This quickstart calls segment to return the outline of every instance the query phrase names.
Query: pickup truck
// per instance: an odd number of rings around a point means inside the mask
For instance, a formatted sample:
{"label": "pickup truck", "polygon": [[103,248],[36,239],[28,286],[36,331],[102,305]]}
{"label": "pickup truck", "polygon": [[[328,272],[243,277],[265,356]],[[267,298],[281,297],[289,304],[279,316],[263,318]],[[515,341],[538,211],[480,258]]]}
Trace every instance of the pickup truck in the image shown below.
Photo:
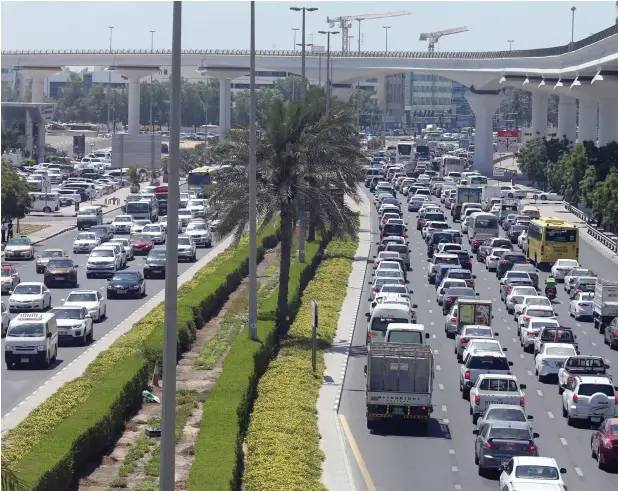
{"label": "pickup truck", "polygon": [[558,374],[559,394],[561,394],[570,382],[572,382],[574,377],[578,375],[605,376],[609,376],[607,371],[610,367],[609,363],[606,363],[602,357],[589,355],[570,356],[566,361],[563,367],[559,370]]}
{"label": "pickup truck", "polygon": [[478,419],[489,405],[501,404],[512,405],[519,405],[523,408],[525,405],[525,394],[521,391],[526,389],[526,385],[522,384],[518,385],[516,377],[512,375],[494,374],[482,374],[478,376],[475,384],[470,390],[470,412],[474,424],[476,424]]}
{"label": "pickup truck", "polygon": [[579,353],[579,348],[576,340],[577,336],[573,334],[571,328],[562,326],[557,328],[552,326],[545,327],[542,327],[534,340],[534,357],[541,351],[541,345],[549,343],[560,343],[573,344],[577,353]]}

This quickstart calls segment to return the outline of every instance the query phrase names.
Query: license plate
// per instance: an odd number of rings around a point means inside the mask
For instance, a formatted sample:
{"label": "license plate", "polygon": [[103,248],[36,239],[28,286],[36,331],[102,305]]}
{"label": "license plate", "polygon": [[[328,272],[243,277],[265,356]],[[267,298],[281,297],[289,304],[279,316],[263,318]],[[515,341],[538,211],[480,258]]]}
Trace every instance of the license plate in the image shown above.
{"label": "license plate", "polygon": [[394,407],[393,410],[393,414],[398,415],[403,415],[404,413],[404,411],[402,407]]}
{"label": "license plate", "polygon": [[20,361],[22,363],[27,363],[29,362],[29,358],[21,358]]}
{"label": "license plate", "polygon": [[125,290],[117,290],[116,293],[122,295],[127,293],[127,291]]}
{"label": "license plate", "polygon": [[591,417],[590,420],[592,422],[599,422],[603,419],[602,418],[598,416],[593,416],[595,417]]}

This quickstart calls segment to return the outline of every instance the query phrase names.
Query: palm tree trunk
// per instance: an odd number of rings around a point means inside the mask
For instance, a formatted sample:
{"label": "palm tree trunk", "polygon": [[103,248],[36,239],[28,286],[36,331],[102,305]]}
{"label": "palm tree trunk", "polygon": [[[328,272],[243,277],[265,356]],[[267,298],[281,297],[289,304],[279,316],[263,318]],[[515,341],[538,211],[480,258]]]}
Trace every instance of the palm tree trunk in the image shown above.
{"label": "palm tree trunk", "polygon": [[310,212],[309,215],[308,238],[307,236],[307,241],[315,241],[315,235],[316,231],[315,220],[314,214]]}
{"label": "palm tree trunk", "polygon": [[277,311],[277,325],[279,333],[283,334],[287,328],[288,304],[288,289],[292,244],[292,237],[293,219],[290,207],[288,203],[281,206],[280,216],[281,224],[281,238],[280,261],[278,302]]}

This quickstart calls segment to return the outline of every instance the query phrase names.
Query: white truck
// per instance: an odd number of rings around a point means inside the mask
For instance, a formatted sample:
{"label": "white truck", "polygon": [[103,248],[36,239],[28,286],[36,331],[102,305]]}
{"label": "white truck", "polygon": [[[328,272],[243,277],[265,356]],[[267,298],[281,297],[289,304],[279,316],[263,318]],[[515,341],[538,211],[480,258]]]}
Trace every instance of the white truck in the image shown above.
{"label": "white truck", "polygon": [[610,323],[613,318],[618,316],[618,281],[614,281],[597,278],[595,285],[595,293],[593,299],[593,314],[594,326],[603,335],[606,327]]}
{"label": "white truck", "polygon": [[433,410],[432,399],[434,376],[434,363],[433,352],[430,345],[402,343],[372,343],[368,348],[367,363],[365,367],[366,383],[366,408],[367,428],[372,431],[378,422],[403,420],[408,422],[421,424],[426,430],[429,420],[430,414]]}
{"label": "white truck", "polygon": [[607,371],[610,367],[609,363],[605,362],[603,358],[599,356],[586,355],[570,356],[565,362],[564,366],[559,370],[558,374],[559,394],[561,394],[574,377],[580,375],[609,376]]}
{"label": "white truck", "polygon": [[526,389],[526,385],[522,384],[518,385],[516,377],[512,375],[500,374],[481,374],[477,379],[475,384],[470,390],[470,412],[474,424],[476,424],[478,419],[489,405],[499,404],[516,405],[525,406],[525,394],[521,391]]}
{"label": "white truck", "polygon": [[492,198],[502,198],[500,186],[492,185],[485,185],[487,186],[483,186],[482,197],[483,201],[487,201]]}

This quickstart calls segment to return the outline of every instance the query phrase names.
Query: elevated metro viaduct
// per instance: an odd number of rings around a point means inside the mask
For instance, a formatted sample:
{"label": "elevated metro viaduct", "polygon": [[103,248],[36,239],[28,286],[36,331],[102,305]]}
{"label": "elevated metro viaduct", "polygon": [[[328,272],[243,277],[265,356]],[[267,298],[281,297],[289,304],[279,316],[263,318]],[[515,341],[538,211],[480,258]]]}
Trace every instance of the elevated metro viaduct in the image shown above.
{"label": "elevated metro viaduct", "polygon": [[[533,93],[532,123],[533,133],[541,137],[546,134],[548,97],[552,93],[560,96],[558,135],[573,140],[598,140],[599,146],[618,139],[618,24],[566,46],[526,50],[478,52],[332,52],[333,83],[340,87],[337,94],[343,98],[351,96],[354,82],[372,77],[384,77],[390,74],[412,71],[443,76],[459,82],[469,88],[466,96],[475,115],[475,168],[488,175],[493,171],[492,119],[503,97],[503,89],[508,86],[522,88]],[[13,68],[23,76],[33,80],[33,102],[41,102],[43,79],[50,74],[59,72],[63,66],[99,66],[118,71],[129,79],[129,133],[139,133],[140,78],[171,64],[171,50],[108,50],[94,51],[67,50],[61,51],[1,51],[2,68]],[[231,80],[248,73],[250,52],[243,50],[183,50],[182,67],[195,67],[201,74],[220,80],[220,133],[224,138],[230,128],[231,112]],[[301,73],[301,57],[299,51],[257,51],[256,56],[256,69]],[[324,53],[306,53],[306,75],[312,81],[320,80]],[[579,100],[579,112],[575,107]]]}

